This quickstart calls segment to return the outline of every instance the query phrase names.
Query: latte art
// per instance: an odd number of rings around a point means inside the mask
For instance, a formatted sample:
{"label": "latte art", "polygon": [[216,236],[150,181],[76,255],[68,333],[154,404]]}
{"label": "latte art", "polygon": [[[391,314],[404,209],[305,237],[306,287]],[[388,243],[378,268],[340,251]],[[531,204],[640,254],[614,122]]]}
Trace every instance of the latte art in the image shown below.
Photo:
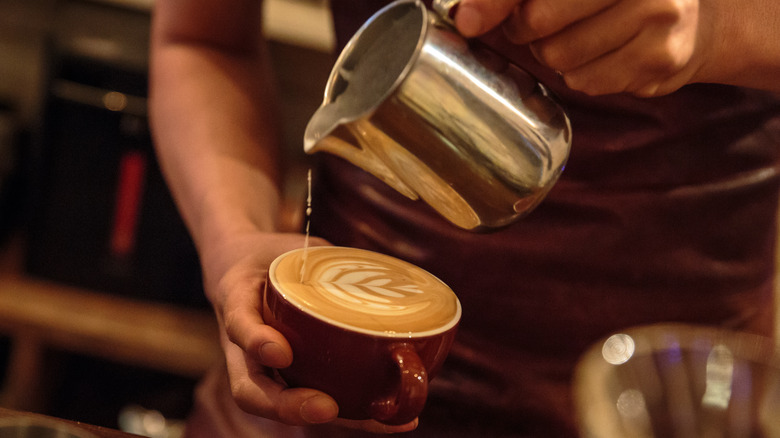
{"label": "latte art", "polygon": [[301,276],[304,254],[303,250],[292,251],[279,259],[272,265],[269,277],[275,288],[291,303],[317,317],[353,330],[364,330],[399,336],[420,335],[449,329],[460,317],[460,305],[454,293],[443,283],[425,270],[395,258],[372,252],[352,248],[332,247],[310,247],[305,255],[305,268]]}
{"label": "latte art", "polygon": [[[392,304],[401,299],[410,298],[410,294],[423,294],[418,284],[409,283],[393,275],[393,271],[385,267],[365,263],[360,260],[344,260],[330,266],[326,266],[317,279],[309,280],[307,283],[324,294],[330,294],[332,299],[361,305],[371,309],[393,311],[403,310],[411,305]],[[424,306],[428,303],[418,303]]]}

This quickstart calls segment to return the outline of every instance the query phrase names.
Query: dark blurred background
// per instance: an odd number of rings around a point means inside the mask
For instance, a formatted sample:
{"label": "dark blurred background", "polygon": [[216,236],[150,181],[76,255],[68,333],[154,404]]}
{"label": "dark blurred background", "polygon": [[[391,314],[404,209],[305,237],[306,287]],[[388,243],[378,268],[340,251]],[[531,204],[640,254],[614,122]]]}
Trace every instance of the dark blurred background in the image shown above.
{"label": "dark blurred background", "polygon": [[[203,295],[197,256],[156,165],[146,111],[149,30],[152,0],[0,0],[0,407],[28,410],[108,427],[128,429],[137,418],[163,419],[170,427],[185,417],[190,406],[192,389],[211,360],[220,360],[211,313]],[[287,214],[291,224],[300,213],[298,202],[307,163],[301,152],[303,129],[319,103],[334,56],[332,34],[324,0],[267,0],[265,19],[282,95],[286,152],[290,163]],[[154,436],[175,436],[175,426]]]}

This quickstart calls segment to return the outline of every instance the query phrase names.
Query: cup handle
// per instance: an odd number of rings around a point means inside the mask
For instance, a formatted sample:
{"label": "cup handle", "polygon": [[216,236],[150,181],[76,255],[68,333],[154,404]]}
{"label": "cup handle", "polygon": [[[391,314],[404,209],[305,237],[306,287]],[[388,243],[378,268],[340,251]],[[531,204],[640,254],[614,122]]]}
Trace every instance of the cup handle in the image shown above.
{"label": "cup handle", "polygon": [[426,370],[414,348],[408,344],[397,344],[391,347],[391,359],[398,368],[400,378],[396,389],[396,393],[372,403],[371,408],[371,417],[383,423],[396,425],[405,424],[415,419],[421,412],[426,402],[428,391],[428,378]]}

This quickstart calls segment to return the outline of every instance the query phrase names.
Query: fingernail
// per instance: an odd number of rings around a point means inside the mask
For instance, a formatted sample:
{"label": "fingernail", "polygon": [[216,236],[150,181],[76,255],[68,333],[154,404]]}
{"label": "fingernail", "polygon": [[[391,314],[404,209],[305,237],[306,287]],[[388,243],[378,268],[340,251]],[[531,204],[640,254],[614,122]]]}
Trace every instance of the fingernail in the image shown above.
{"label": "fingernail", "polygon": [[482,16],[478,9],[468,3],[459,5],[458,10],[457,9],[455,20],[458,30],[465,36],[470,37],[479,35],[482,31],[483,21]]}
{"label": "fingernail", "polygon": [[322,423],[330,421],[336,418],[338,414],[338,406],[331,398],[319,395],[310,398],[304,401],[300,408],[300,415],[306,422],[314,424]]}
{"label": "fingernail", "polygon": [[290,358],[278,343],[268,342],[261,345],[259,353],[261,362],[268,366],[276,366],[280,367],[285,366],[290,363]]}
{"label": "fingernail", "polygon": [[639,97],[646,98],[653,97],[657,94],[660,87],[661,83],[652,83],[646,86],[634,94]]}

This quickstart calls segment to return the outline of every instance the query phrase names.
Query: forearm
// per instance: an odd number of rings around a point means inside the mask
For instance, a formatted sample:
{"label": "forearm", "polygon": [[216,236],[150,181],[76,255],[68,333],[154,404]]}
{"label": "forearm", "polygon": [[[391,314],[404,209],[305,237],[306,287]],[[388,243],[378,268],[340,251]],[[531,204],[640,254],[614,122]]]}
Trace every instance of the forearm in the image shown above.
{"label": "forearm", "polygon": [[272,88],[263,81],[267,65],[262,57],[247,54],[225,52],[189,42],[170,42],[160,38],[154,40],[151,74],[151,109],[153,134],[161,167],[182,214],[202,257],[221,242],[239,234],[256,231],[271,231],[275,229],[278,199],[275,148],[277,140],[276,125],[272,112],[273,102]]}

